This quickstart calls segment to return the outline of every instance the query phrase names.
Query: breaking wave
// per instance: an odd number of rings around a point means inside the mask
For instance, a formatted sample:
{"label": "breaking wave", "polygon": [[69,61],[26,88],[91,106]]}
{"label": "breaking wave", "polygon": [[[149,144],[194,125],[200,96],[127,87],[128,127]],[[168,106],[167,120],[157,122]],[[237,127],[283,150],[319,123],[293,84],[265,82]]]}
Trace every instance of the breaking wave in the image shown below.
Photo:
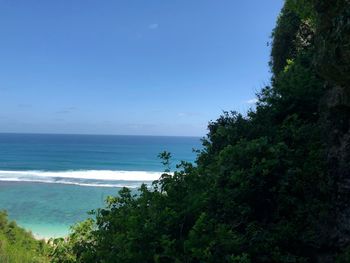
{"label": "breaking wave", "polygon": [[162,173],[160,172],[138,171],[124,171],[102,170],[84,170],[62,171],[8,171],[0,170],[0,181],[25,182],[55,183],[86,186],[109,187],[122,187],[137,188],[143,183],[149,184],[153,181],[159,179]]}

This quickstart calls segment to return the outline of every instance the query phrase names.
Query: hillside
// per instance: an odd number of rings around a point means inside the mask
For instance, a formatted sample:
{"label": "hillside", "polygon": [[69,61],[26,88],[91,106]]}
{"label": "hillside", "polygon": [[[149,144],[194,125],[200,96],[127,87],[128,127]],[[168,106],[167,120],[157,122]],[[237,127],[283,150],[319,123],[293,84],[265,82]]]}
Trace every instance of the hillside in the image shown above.
{"label": "hillside", "polygon": [[48,256],[49,248],[44,240],[39,241],[34,238],[32,234],[17,226],[15,222],[8,220],[6,212],[1,211],[0,214],[0,262],[5,263],[44,263],[49,262]]}

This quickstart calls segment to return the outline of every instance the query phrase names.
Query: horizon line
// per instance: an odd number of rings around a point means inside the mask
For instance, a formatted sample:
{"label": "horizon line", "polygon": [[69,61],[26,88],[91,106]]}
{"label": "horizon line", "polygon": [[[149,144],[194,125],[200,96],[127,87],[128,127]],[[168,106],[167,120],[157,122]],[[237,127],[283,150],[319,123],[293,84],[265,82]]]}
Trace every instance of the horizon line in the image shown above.
{"label": "horizon line", "polygon": [[145,137],[178,137],[197,138],[201,138],[205,137],[205,135],[203,136],[196,135],[198,136],[192,135],[194,136],[188,135],[154,135],[134,134],[99,134],[85,133],[87,134],[81,133],[52,133],[32,132],[0,132],[0,135],[8,134],[23,135],[66,135],[85,136],[133,136],[138,137],[136,136]]}

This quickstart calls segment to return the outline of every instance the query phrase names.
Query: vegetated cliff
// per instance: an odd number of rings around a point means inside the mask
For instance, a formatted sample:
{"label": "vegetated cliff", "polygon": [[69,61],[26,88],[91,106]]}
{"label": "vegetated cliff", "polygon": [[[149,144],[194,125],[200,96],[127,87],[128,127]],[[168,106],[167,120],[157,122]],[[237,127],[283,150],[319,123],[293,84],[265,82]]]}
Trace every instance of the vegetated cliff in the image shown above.
{"label": "vegetated cliff", "polygon": [[317,15],[317,22],[315,45],[316,49],[314,63],[318,73],[325,81],[325,85],[327,90],[323,100],[324,106],[324,112],[325,128],[328,135],[328,154],[327,158],[328,164],[328,170],[335,183],[334,214],[335,221],[332,230],[332,241],[330,245],[334,250],[348,250],[347,255],[347,260],[350,260],[350,181],[350,1],[346,0],[330,1],[315,1],[315,11]]}

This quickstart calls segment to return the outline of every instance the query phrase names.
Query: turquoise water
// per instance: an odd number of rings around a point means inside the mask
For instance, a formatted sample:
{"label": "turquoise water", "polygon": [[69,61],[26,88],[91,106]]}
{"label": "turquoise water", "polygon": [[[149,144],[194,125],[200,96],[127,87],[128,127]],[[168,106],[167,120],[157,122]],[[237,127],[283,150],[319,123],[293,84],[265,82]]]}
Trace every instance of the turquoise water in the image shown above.
{"label": "turquoise water", "polygon": [[40,237],[52,237],[63,236],[67,234],[71,225],[86,218],[88,211],[103,206],[106,196],[116,194],[121,187],[126,186],[131,187],[135,191],[142,182],[149,183],[153,180],[158,178],[163,168],[157,156],[159,152],[166,150],[172,153],[172,167],[181,160],[194,161],[196,155],[192,152],[193,148],[200,149],[200,139],[193,137],[118,136],[76,135],[47,135],[25,134],[0,134],[0,209],[7,209],[10,218],[17,221],[19,225],[24,227]]}

